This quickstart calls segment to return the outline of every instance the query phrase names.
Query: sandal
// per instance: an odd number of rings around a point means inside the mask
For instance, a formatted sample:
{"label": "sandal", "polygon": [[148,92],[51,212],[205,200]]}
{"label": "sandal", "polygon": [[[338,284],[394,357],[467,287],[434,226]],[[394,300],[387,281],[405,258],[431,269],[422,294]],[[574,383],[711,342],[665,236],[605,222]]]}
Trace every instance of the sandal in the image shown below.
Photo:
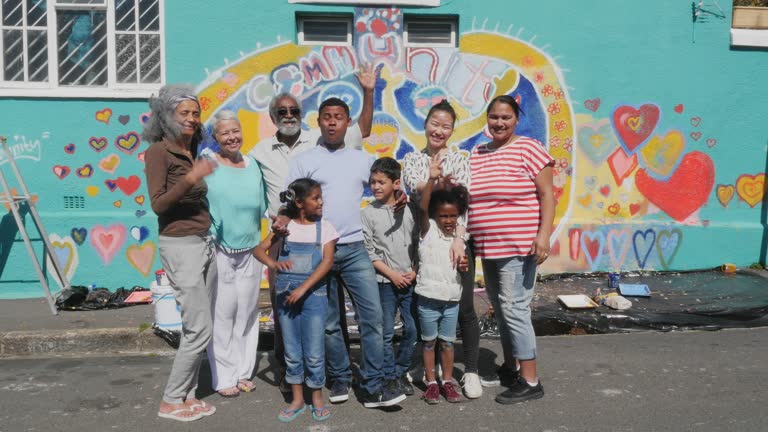
{"label": "sandal", "polygon": [[248,380],[240,380],[237,385],[237,388],[241,391],[247,393],[249,393],[254,390],[255,386],[256,385],[252,382]]}
{"label": "sandal", "polygon": [[216,391],[221,397],[226,398],[231,398],[238,397],[240,393],[241,388],[240,390],[239,385],[235,387],[226,388],[221,390]]}
{"label": "sandal", "polygon": [[189,407],[193,410],[198,413],[202,416],[208,416],[213,415],[216,411],[216,407],[201,400],[198,400],[198,402],[190,404]]}
{"label": "sandal", "polygon": [[305,411],[307,405],[305,405],[300,408],[294,410],[286,409],[282,409],[278,415],[278,420],[286,423],[291,422],[296,419],[299,415]]}
{"label": "sandal", "polygon": [[[157,416],[163,418],[170,419],[182,422],[189,422],[193,421],[198,420],[203,417],[203,413],[197,412],[193,409],[189,407],[181,408],[166,413],[158,411]],[[188,412],[195,413],[191,416],[183,416],[179,415],[179,414]]]}
{"label": "sandal", "polygon": [[331,415],[330,411],[326,406],[317,408],[310,405],[310,409],[312,414],[312,418],[317,421],[323,421],[328,419]]}

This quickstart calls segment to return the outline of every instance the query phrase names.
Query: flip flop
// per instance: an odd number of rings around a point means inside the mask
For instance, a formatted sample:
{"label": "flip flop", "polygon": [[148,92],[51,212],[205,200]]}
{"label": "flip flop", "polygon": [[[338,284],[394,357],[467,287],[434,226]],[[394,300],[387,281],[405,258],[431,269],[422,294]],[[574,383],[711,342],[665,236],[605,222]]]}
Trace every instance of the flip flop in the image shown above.
{"label": "flip flop", "polygon": [[217,391],[217,394],[222,397],[225,398],[231,398],[238,397],[240,394],[240,390],[242,390],[238,387],[236,387],[234,388],[238,391],[231,393],[222,393],[221,391]]}
{"label": "flip flop", "polygon": [[[328,408],[324,406],[325,407],[316,408],[311,405],[310,404],[310,409],[312,414],[312,418],[317,421],[322,421],[326,420],[331,416],[331,412]],[[328,413],[324,415],[322,413],[325,411]]]}
{"label": "flip flop", "polygon": [[[158,411],[157,416],[163,418],[170,419],[182,422],[189,422],[193,421],[198,420],[203,417],[203,414],[199,412],[195,412],[190,406],[185,408],[181,408],[167,413],[165,413]],[[179,416],[178,414],[186,412],[192,412],[196,414],[192,416]]]}
{"label": "flip flop", "polygon": [[[200,403],[196,403],[189,406],[189,407],[197,412],[203,416],[208,416],[213,415],[216,411],[216,407],[201,400]],[[202,410],[196,410],[197,407],[202,408]]]}
{"label": "flip flop", "polygon": [[236,387],[241,391],[247,393],[249,393],[254,390],[255,386],[251,381],[251,386],[243,382],[246,380],[242,380],[240,381],[239,381]]}
{"label": "flip flop", "polygon": [[278,415],[278,420],[286,423],[291,422],[297,418],[301,414],[306,410],[306,404],[299,409],[293,410],[286,409],[282,409]]}

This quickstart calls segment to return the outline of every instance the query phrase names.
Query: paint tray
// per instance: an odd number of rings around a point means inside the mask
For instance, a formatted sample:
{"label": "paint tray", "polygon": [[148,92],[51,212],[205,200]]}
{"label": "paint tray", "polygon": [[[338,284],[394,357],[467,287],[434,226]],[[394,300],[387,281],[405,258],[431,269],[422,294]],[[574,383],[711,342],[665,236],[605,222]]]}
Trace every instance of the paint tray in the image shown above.
{"label": "paint tray", "polygon": [[619,291],[622,296],[645,297],[651,297],[651,292],[648,286],[644,284],[629,284],[619,283]]}
{"label": "paint tray", "polygon": [[557,297],[560,302],[567,308],[572,309],[589,309],[598,307],[598,305],[591,299],[588,296],[581,294],[577,295],[558,295]]}
{"label": "paint tray", "polygon": [[126,298],[124,302],[128,304],[147,303],[152,303],[152,292],[149,290],[142,290],[140,291],[134,291]]}

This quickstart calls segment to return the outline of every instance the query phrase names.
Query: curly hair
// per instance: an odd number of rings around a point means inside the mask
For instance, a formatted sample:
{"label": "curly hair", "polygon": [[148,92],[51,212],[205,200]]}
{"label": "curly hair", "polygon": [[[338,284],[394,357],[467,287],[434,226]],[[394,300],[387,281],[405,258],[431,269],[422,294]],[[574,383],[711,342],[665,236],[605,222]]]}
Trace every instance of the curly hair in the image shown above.
{"label": "curly hair", "polygon": [[291,183],[285,191],[280,192],[279,197],[280,201],[286,204],[285,213],[290,219],[295,219],[299,217],[300,213],[300,208],[297,206],[296,201],[304,201],[314,189],[321,187],[320,183],[310,178],[299,178]]}
{"label": "curly hair", "polygon": [[[142,140],[152,143],[167,139],[175,140],[179,138],[181,134],[181,129],[173,117],[176,107],[184,100],[193,100],[200,106],[193,86],[186,84],[169,84],[162,87],[159,91],[157,96],[153,96],[149,98],[150,112],[150,116],[144,127],[142,134]],[[199,127],[192,139],[192,154],[196,156],[198,144],[203,140],[203,128]]]}

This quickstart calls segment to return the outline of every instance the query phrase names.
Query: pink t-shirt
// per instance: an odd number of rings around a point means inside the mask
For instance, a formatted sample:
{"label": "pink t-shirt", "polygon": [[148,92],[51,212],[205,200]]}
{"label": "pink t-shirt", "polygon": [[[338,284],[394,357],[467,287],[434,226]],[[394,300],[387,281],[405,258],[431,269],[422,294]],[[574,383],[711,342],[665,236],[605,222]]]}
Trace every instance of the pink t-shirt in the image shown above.
{"label": "pink t-shirt", "polygon": [[[290,233],[287,239],[288,241],[306,243],[314,243],[316,239],[316,228],[315,224],[305,225],[297,223],[291,220],[287,227]],[[333,226],[325,220],[321,220],[321,241],[323,246],[330,241],[337,240],[339,235]]]}
{"label": "pink t-shirt", "polygon": [[509,144],[495,150],[488,149],[487,144],[475,146],[470,158],[471,176],[470,199],[468,228],[475,241],[476,256],[492,259],[528,255],[538,231],[540,216],[540,205],[534,180],[543,168],[551,164],[553,160],[541,143],[533,138],[522,137]]}

